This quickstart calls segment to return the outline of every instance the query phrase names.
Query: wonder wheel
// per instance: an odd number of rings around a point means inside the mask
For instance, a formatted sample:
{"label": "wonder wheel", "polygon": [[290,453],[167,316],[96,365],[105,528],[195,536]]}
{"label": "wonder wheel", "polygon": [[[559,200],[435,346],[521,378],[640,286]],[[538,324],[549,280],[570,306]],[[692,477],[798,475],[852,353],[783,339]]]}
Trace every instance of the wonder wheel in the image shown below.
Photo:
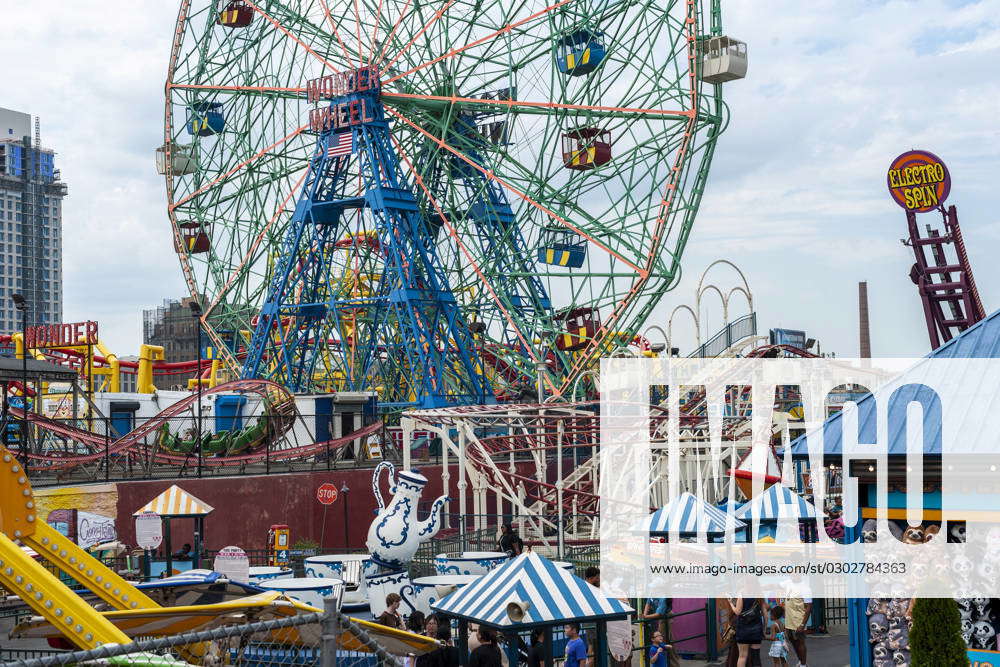
{"label": "wonder wheel", "polygon": [[469,0],[224,1],[184,0],[180,6],[166,83],[165,140],[158,157],[166,182],[176,249],[191,293],[201,304],[206,331],[236,373],[279,381],[294,390],[379,390],[385,404],[429,406],[531,397],[539,375],[543,392],[568,395],[597,358],[630,341],[679,275],[681,256],[699,205],[715,143],[727,117],[718,85],[704,82],[705,45],[721,36],[718,2],[651,2],[624,0],[483,3]]}

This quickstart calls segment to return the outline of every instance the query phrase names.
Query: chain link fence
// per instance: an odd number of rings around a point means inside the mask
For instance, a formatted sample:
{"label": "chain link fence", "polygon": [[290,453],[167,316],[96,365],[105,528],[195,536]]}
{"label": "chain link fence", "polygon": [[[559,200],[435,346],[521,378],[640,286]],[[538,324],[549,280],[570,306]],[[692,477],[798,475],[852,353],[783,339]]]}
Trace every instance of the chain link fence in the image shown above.
{"label": "chain link fence", "polygon": [[[180,665],[193,662],[212,667],[217,665],[303,667],[398,667],[400,660],[365,629],[337,610],[333,598],[327,600],[325,612],[298,615],[293,617],[227,626],[151,639],[139,639],[128,644],[110,644],[86,651],[57,651],[47,652],[29,649],[4,649],[0,655],[4,660],[3,665],[26,667],[50,667],[73,664],[106,665],[135,665],[141,667]],[[345,633],[350,633],[350,641],[342,642]],[[345,644],[364,650],[346,650]]]}

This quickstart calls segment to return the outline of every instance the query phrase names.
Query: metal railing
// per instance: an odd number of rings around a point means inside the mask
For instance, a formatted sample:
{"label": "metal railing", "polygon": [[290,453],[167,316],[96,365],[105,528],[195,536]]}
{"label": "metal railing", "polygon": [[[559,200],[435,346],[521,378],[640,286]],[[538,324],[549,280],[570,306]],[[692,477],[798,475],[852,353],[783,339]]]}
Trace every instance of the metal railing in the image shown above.
{"label": "metal railing", "polygon": [[756,313],[750,313],[728,324],[688,356],[694,358],[715,358],[735,343],[757,334]]}

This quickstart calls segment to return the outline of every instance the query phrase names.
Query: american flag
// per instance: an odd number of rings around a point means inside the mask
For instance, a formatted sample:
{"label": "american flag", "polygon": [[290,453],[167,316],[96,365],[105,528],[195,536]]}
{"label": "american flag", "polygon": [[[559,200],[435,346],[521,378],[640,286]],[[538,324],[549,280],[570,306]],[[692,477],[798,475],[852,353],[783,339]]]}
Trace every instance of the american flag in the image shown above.
{"label": "american flag", "polygon": [[335,133],[330,136],[327,152],[327,157],[330,158],[340,156],[346,156],[352,154],[352,132]]}

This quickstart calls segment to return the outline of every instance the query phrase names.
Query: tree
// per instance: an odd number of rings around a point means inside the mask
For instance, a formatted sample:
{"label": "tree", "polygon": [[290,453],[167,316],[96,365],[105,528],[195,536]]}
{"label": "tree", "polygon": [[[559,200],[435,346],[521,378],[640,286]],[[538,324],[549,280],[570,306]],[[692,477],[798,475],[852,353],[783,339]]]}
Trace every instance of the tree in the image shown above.
{"label": "tree", "polygon": [[967,647],[961,633],[961,620],[957,605],[953,599],[941,598],[917,598],[914,603],[912,614],[913,624],[909,636],[911,655],[910,667],[968,667]]}

